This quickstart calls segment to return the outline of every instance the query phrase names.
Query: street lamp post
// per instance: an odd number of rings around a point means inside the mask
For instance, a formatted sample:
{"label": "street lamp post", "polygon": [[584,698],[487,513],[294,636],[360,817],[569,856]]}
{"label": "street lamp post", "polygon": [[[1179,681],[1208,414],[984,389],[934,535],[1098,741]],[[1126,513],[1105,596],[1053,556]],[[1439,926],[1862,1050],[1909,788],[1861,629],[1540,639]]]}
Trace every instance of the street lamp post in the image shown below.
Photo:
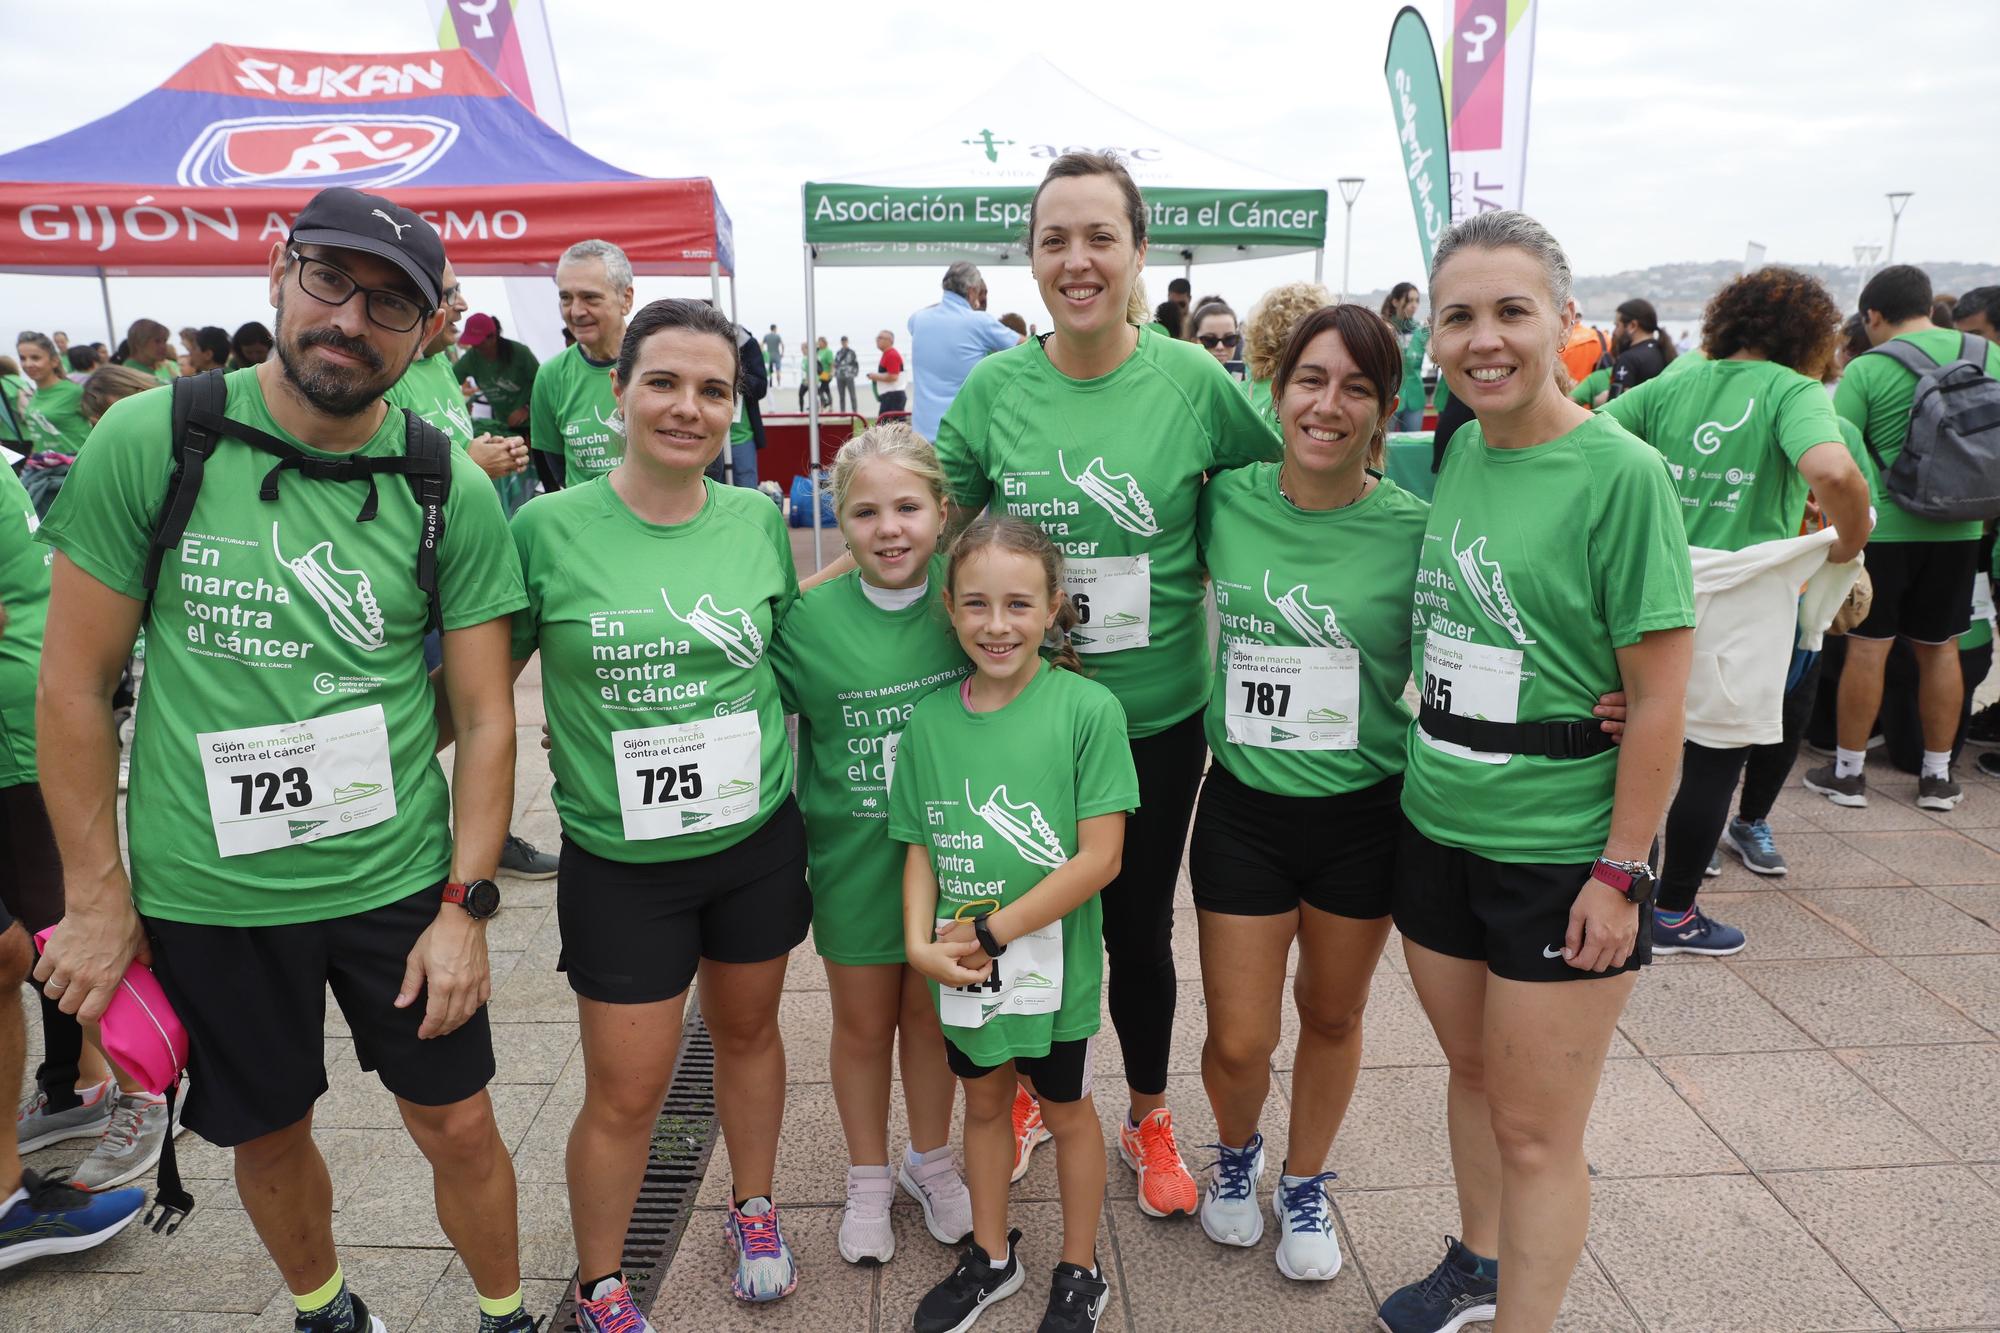
{"label": "street lamp post", "polygon": [[1900,216],[1912,196],[1911,191],[1895,191],[1886,194],[1892,214],[1892,224],[1887,247],[1886,263],[1891,264],[1895,263],[1896,239]]}
{"label": "street lamp post", "polygon": [[1337,182],[1345,204],[1346,212],[1343,247],[1343,261],[1340,300],[1344,304],[1347,298],[1350,273],[1352,216],[1354,205],[1365,182],[1365,177],[1342,177]]}

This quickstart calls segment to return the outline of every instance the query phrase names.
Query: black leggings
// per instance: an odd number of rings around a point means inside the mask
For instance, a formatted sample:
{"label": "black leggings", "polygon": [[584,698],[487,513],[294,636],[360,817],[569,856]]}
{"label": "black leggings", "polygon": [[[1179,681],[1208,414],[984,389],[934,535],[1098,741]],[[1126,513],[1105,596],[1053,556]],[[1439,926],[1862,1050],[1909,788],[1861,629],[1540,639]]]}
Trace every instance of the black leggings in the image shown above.
{"label": "black leggings", "polygon": [[[0,788],[0,874],[7,878],[6,905],[31,935],[58,922],[63,914],[63,880],[56,846],[38,784],[28,783]],[[37,1084],[48,1094],[52,1111],[66,1110],[80,1102],[75,1090],[83,1044],[81,1025],[34,986],[42,1014],[44,1058],[37,1072]]]}
{"label": "black leggings", "polygon": [[1783,734],[1780,741],[1752,747],[1745,769],[1739,815],[1747,822],[1756,822],[1768,818],[1796,760],[1807,725],[1814,711],[1824,656],[1817,654],[1783,699]]}
{"label": "black leggings", "polygon": [[1157,734],[1130,742],[1139,782],[1141,808],[1127,819],[1120,875],[1101,891],[1104,943],[1108,958],[1109,1009],[1123,1055],[1129,1088],[1142,1096],[1165,1092],[1177,993],[1177,979],[1172,947],[1175,893],[1194,806],[1207,756],[1200,711]]}
{"label": "black leggings", "polygon": [[1666,853],[1656,905],[1660,912],[1682,913],[1692,906],[1708,863],[1724,829],[1735,787],[1753,747],[1710,748],[1686,741],[1680,784],[1665,820]]}

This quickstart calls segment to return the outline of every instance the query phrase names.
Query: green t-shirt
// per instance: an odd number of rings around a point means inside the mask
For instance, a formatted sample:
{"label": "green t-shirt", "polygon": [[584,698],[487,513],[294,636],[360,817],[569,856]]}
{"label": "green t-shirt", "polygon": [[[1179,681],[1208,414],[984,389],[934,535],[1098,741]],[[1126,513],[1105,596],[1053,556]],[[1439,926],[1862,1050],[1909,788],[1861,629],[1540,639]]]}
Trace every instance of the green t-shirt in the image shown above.
{"label": "green t-shirt", "polygon": [[1220,636],[1204,722],[1209,749],[1234,777],[1259,790],[1287,796],[1336,795],[1366,788],[1404,771],[1410,712],[1403,700],[1410,664],[1410,593],[1430,506],[1386,479],[1355,504],[1326,512],[1297,509],[1279,494],[1279,463],[1265,463],[1223,474],[1204,488],[1198,513],[1197,542],[1213,585]]}
{"label": "green t-shirt", "polygon": [[0,375],[0,441],[16,445],[15,453],[31,452],[33,442],[32,435],[22,415],[22,397],[32,387],[23,376]]}
{"label": "green t-shirt", "polygon": [[1609,401],[1602,411],[1663,454],[1677,489],[1689,545],[1730,551],[1799,535],[1809,486],[1797,467],[1804,454],[1819,444],[1840,442],[1841,433],[1823,385],[1771,360],[1704,360],[1681,375],[1656,377]]}
{"label": "green t-shirt", "polygon": [[1601,367],[1590,372],[1570,393],[1571,400],[1586,407],[1592,407],[1597,396],[1608,391],[1611,371],[1608,367]]}
{"label": "green t-shirt", "polygon": [[448,353],[441,351],[431,356],[418,358],[384,397],[392,407],[409,409],[445,434],[456,451],[464,451],[475,434],[464,397]]}
{"label": "green t-shirt", "polygon": [[[1487,447],[1476,421],[1455,434],[1441,471],[1417,571],[1412,654],[1426,697],[1452,712],[1503,722],[1564,722],[1591,718],[1598,696],[1621,685],[1614,649],[1635,644],[1646,632],[1694,625],[1690,560],[1672,481],[1660,456],[1609,418],[1598,414],[1552,442],[1517,450]],[[1428,739],[1419,725],[1411,729],[1403,805],[1414,826],[1432,840],[1502,862],[1576,864],[1600,855],[1608,832],[1616,776],[1617,750],[1579,760],[1512,755],[1479,757]]]}
{"label": "green t-shirt", "polygon": [[170,358],[157,365],[150,365],[135,359],[128,359],[122,364],[127,368],[154,377],[164,384],[170,384],[178,374],[177,362]]}
{"label": "green t-shirt", "polygon": [[1694,348],[1687,351],[1678,353],[1672,361],[1668,362],[1660,373],[1661,378],[1673,376],[1682,373],[1708,361],[1707,354],[1698,348]]}
{"label": "green t-shirt", "polygon": [[[134,899],[144,915],[205,924],[266,925],[319,920],[366,911],[441,881],[449,871],[451,836],[446,780],[435,758],[434,702],[421,651],[430,606],[413,577],[423,518],[413,494],[400,477],[379,478],[377,516],[358,523],[369,482],[312,480],[287,470],[274,503],[258,499],[272,458],[227,436],[212,455],[184,539],[163,565],[144,624],[148,671],[133,747],[127,815]],[[171,395],[146,393],[113,404],[74,465],[39,535],[112,591],[140,600],[146,555],[171,474]],[[471,460],[455,454],[437,570],[444,629],[453,630],[507,616],[524,604],[519,573],[493,490]],[[227,373],[227,416],[330,459],[284,432],[268,413],[255,368]],[[406,441],[402,415],[391,411],[360,454],[398,457]]]}
{"label": "green t-shirt", "polygon": [[[1027,893],[1078,851],[1077,825],[1085,819],[1137,808],[1140,792],[1118,699],[1097,683],[1041,661],[1035,678],[1005,708],[976,714],[964,706],[958,686],[934,690],[917,703],[904,731],[890,797],[889,838],[896,843],[928,846],[941,893],[935,915],[942,920],[997,909]],[[1060,920],[1061,1004],[1051,1012],[993,1014],[981,1027],[945,1025],[946,1038],[982,1068],[1048,1053],[1052,1043],[1087,1038],[1099,1029],[1103,962],[1101,898],[1094,895]],[[1025,938],[1009,944],[1009,951],[1032,943]]]}
{"label": "green t-shirt", "polygon": [[833,369],[834,355],[831,348],[823,347],[818,349],[817,356],[821,377],[830,377]]}
{"label": "green t-shirt", "polygon": [[80,386],[66,379],[60,379],[40,388],[27,400],[22,423],[36,450],[51,450],[67,454],[76,454],[90,433],[90,425],[82,414]]}
{"label": "green t-shirt", "polygon": [[0,607],[5,613],[5,628],[0,630],[0,788],[37,781],[35,738],[36,684],[49,590],[53,551],[33,540],[39,522],[31,499],[13,469],[0,465]]}
{"label": "green t-shirt", "polygon": [[1431,334],[1429,323],[1397,320],[1393,324],[1401,349],[1403,364],[1403,379],[1399,389],[1398,412],[1422,411],[1425,405],[1425,390],[1422,378],[1422,368]]}
{"label": "green t-shirt", "polygon": [[732,847],[760,827],[791,793],[793,760],[768,647],[799,593],[783,517],[760,492],[707,482],[703,507],[687,522],[661,526],[641,520],[621,501],[606,475],[530,500],[511,524],[527,588],[527,607],[513,622],[513,654],[517,661],[542,652],[542,695],[551,735],[554,802],[566,836],[601,858],[639,864],[691,859]]}
{"label": "green t-shirt", "polygon": [[898,739],[917,700],[942,684],[955,682],[971,671],[942,606],[944,560],[933,558],[925,595],[909,607],[887,611],[869,600],[853,570],[808,591],[798,600],[776,641],[773,658],[785,711],[798,714],[799,799],[807,830],[816,947],[821,956],[849,966],[905,961],[901,892],[903,848],[883,836],[889,811],[888,786]]}
{"label": "green t-shirt", "polygon": [[610,471],[622,459],[625,445],[622,422],[611,378],[613,363],[598,363],[585,356],[579,345],[572,345],[538,370],[531,392],[530,444],[536,449],[564,455],[566,462],[566,484],[578,484]]}
{"label": "green t-shirt", "polygon": [[1273,396],[1273,385],[1271,380],[1246,380],[1239,383],[1253,407],[1275,432],[1282,432]]}
{"label": "green t-shirt", "polygon": [[[1858,425],[1880,464],[1871,477],[1876,523],[1870,543],[1928,542],[1978,540],[1982,534],[1981,521],[1937,522],[1908,513],[1888,491],[1882,475],[1892,468],[1906,441],[1917,378],[1886,355],[1863,354],[1848,362],[1832,401],[1836,413]],[[1940,362],[1948,363],[1960,353],[1962,335],[1954,330],[1930,328],[1898,336]],[[1987,375],[2000,377],[2000,345],[1987,345]]]}
{"label": "green t-shirt", "polygon": [[500,357],[490,359],[476,350],[470,350],[459,357],[452,371],[459,383],[470,379],[487,399],[497,431],[506,432],[508,420],[516,410],[530,406],[531,391],[539,368],[538,360],[525,344],[504,339]]}
{"label": "green t-shirt", "polygon": [[1156,734],[1200,709],[1208,691],[1208,660],[1202,591],[1194,541],[1195,512],[1204,474],[1281,457],[1283,443],[1215,359],[1198,344],[1169,339],[1147,326],[1131,356],[1114,371],[1092,380],[1073,380],[1052,367],[1038,338],[978,361],[941,422],[935,447],[957,502],[969,514],[989,505],[1037,523],[1065,555],[1067,588],[1084,619],[1074,638],[1089,673],[1118,695],[1134,737]]}

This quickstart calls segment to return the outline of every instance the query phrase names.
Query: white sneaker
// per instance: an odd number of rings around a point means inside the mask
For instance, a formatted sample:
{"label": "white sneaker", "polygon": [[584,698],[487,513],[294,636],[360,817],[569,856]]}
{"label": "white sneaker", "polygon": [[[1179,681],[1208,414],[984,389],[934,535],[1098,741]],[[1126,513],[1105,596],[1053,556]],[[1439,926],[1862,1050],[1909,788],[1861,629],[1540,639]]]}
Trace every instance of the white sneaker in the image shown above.
{"label": "white sneaker", "polygon": [[17,1115],[18,1151],[25,1154],[56,1143],[72,1139],[96,1139],[110,1123],[116,1102],[117,1086],[114,1080],[107,1079],[96,1087],[78,1090],[79,1104],[63,1111],[50,1111],[47,1093],[36,1086],[24,1100]]}
{"label": "white sneaker", "polygon": [[1342,1258],[1334,1227],[1332,1207],[1325,1191],[1325,1184],[1336,1177],[1330,1171],[1309,1177],[1281,1175],[1272,1200],[1280,1235],[1276,1251],[1276,1264],[1283,1276],[1300,1281],[1324,1281],[1333,1278],[1341,1268]]}
{"label": "white sneaker", "polygon": [[1262,1236],[1264,1220],[1256,1192],[1264,1164],[1262,1134],[1253,1134],[1248,1144],[1237,1150],[1217,1143],[1218,1159],[1208,1168],[1198,1213],[1204,1233],[1219,1244],[1244,1247],[1255,1246]]}
{"label": "white sneaker", "polygon": [[160,1157],[169,1129],[168,1098],[148,1093],[119,1092],[109,1123],[94,1149],[72,1173],[71,1187],[90,1192],[101,1192],[129,1182],[153,1167]]}
{"label": "white sneaker", "polygon": [[902,1189],[917,1201],[923,1212],[927,1228],[936,1240],[949,1246],[959,1246],[969,1238],[973,1229],[972,1206],[968,1188],[952,1155],[948,1152],[929,1162],[913,1165],[906,1153],[899,1167],[898,1176]]}
{"label": "white sneaker", "polygon": [[885,1264],[894,1256],[895,1242],[890,1215],[895,1186],[888,1166],[874,1167],[850,1167],[847,1173],[847,1196],[838,1238],[838,1247],[844,1259],[857,1264],[867,1260]]}

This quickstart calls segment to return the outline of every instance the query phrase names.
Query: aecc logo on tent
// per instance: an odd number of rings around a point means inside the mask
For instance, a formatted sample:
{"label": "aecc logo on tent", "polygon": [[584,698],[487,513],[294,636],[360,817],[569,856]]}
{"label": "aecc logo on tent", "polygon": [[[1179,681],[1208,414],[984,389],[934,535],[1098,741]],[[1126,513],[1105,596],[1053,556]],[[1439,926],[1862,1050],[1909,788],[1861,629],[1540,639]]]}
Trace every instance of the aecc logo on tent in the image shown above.
{"label": "aecc logo on tent", "polygon": [[448,151],[458,136],[458,126],[449,120],[423,115],[345,115],[320,118],[281,116],[233,118],[212,123],[196,137],[179,164],[176,177],[181,185],[196,187],[232,187],[322,186],[385,187],[412,179],[430,168]]}

